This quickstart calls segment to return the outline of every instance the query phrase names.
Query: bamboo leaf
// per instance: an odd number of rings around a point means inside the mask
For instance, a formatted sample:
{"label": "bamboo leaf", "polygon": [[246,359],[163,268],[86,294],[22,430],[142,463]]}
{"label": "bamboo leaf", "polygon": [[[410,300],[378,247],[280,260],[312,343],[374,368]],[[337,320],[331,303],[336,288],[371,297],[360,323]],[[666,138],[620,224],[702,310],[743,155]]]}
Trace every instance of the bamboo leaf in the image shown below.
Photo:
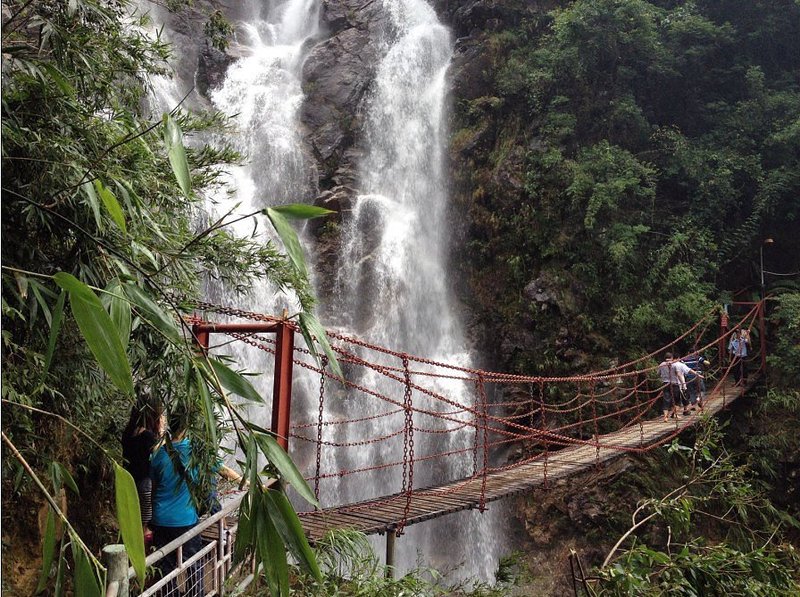
{"label": "bamboo leaf", "polygon": [[237,530],[234,548],[233,561],[236,563],[243,561],[249,552],[251,546],[253,535],[253,528],[249,493],[243,499],[240,505],[239,514],[237,521]]}
{"label": "bamboo leaf", "polygon": [[284,481],[292,485],[303,498],[309,503],[316,507],[320,507],[314,494],[290,457],[271,435],[267,435],[254,433],[262,452],[268,460],[278,471]]}
{"label": "bamboo leaf", "polygon": [[67,547],[64,542],[64,538],[62,538],[62,542],[59,551],[58,565],[56,574],[56,578],[54,588],[54,597],[62,597],[64,590],[64,583],[66,571],[65,558],[64,554]]}
{"label": "bamboo leaf", "polygon": [[146,570],[145,565],[145,552],[142,527],[140,503],[135,482],[129,472],[115,462],[115,492],[117,516],[124,545],[138,577],[143,584]]}
{"label": "bamboo leaf", "polygon": [[127,234],[127,229],[124,214],[120,205],[116,197],[111,190],[106,187],[98,178],[94,182],[95,190],[112,219],[123,232]]}
{"label": "bamboo leaf", "polygon": [[257,550],[265,570],[271,594],[277,597],[289,594],[288,573],[288,567],[285,548],[278,533],[266,512],[265,504],[257,504],[260,506],[255,512]]}
{"label": "bamboo leaf", "polygon": [[302,312],[299,317],[299,323],[301,330],[303,336],[309,349],[315,357],[319,357],[314,340],[315,339],[323,349],[328,358],[328,362],[332,370],[339,378],[343,378],[343,374],[336,355],[329,342],[324,328],[313,314],[306,312]]}
{"label": "bamboo leaf", "polygon": [[75,590],[75,595],[79,595],[82,597],[101,597],[101,593],[100,584],[95,574],[95,570],[87,555],[80,546],[73,536],[72,543],[73,556],[75,564],[74,584]]}
{"label": "bamboo leaf", "polygon": [[47,349],[45,356],[43,375],[45,375],[51,366],[57,339],[63,318],[63,312],[66,295],[66,291],[62,290],[57,300],[53,310]]}
{"label": "bamboo leaf", "polygon": [[125,295],[120,281],[115,277],[107,287],[104,297],[108,305],[110,316],[115,325],[120,337],[123,346],[127,347],[129,343],[132,326],[132,319],[130,302]]}
{"label": "bamboo leaf", "polygon": [[87,198],[90,207],[93,213],[97,229],[102,231],[103,229],[99,201],[93,184],[91,181],[87,181],[80,185]]}
{"label": "bamboo leaf", "polygon": [[234,371],[217,359],[209,358],[208,360],[220,382],[225,389],[246,399],[256,402],[263,403],[264,401],[262,397],[249,381],[240,374]]}
{"label": "bamboo leaf", "polygon": [[77,495],[81,495],[75,481],[68,469],[64,465],[59,462],[54,462],[55,466],[58,468],[59,472],[60,479],[64,482],[71,491]]}
{"label": "bamboo leaf", "polygon": [[297,234],[289,223],[285,216],[274,208],[265,208],[263,211],[268,217],[283,243],[288,256],[295,268],[304,278],[308,277],[307,269],[302,249]]}
{"label": "bamboo leaf", "polygon": [[191,178],[185,151],[183,143],[182,132],[178,124],[170,114],[165,113],[163,117],[164,133],[164,140],[167,147],[170,164],[180,187],[186,197],[189,197],[191,193]]}
{"label": "bamboo leaf", "polygon": [[52,508],[48,508],[45,530],[42,549],[42,568],[38,584],[36,590],[36,594],[41,593],[46,586],[50,573],[53,561],[56,540],[55,527],[55,518]]}
{"label": "bamboo leaf", "polygon": [[287,204],[268,208],[278,212],[288,218],[297,219],[313,219],[335,213],[334,211],[312,205],[302,204]]}
{"label": "bamboo leaf", "polygon": [[176,344],[180,344],[183,340],[183,337],[174,318],[168,314],[156,303],[138,286],[134,284],[127,284],[123,288],[125,294],[128,298],[138,309],[141,315],[146,318],[148,322],[162,333],[171,341]]}
{"label": "bamboo leaf", "polygon": [[313,552],[309,545],[298,516],[283,492],[268,489],[265,495],[270,516],[278,532],[297,560],[315,579],[322,582],[322,575]]}
{"label": "bamboo leaf", "polygon": [[74,88],[60,70],[57,69],[53,64],[47,63],[43,63],[42,68],[56,84],[61,91],[68,97],[74,97],[75,93],[75,89]]}
{"label": "bamboo leaf", "polygon": [[214,407],[211,396],[206,383],[199,369],[195,369],[195,381],[198,392],[201,398],[201,404],[206,427],[209,435],[211,445],[217,445],[217,435],[216,420],[214,416]]}
{"label": "bamboo leaf", "polygon": [[32,292],[35,297],[38,304],[49,327],[52,325],[52,318],[48,303],[44,298],[42,291],[49,292],[35,280],[29,280],[29,285]]}
{"label": "bamboo leaf", "polygon": [[90,288],[73,276],[64,272],[58,272],[54,277],[57,284],[69,293],[71,309],[79,328],[93,355],[115,385],[125,394],[133,395],[133,384],[130,365],[115,326],[100,300]]}

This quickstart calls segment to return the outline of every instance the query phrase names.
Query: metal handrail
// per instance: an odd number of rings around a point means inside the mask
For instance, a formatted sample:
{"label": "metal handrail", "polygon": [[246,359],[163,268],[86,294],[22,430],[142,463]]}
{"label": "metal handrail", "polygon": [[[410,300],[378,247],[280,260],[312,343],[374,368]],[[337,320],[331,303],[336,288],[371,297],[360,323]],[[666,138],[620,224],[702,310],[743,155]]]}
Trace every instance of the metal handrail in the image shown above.
{"label": "metal handrail", "polygon": [[[176,550],[187,542],[232,513],[238,508],[247,491],[238,491],[232,496],[226,496],[225,504],[219,512],[201,521],[190,530],[147,556],[145,562],[146,566],[152,566],[168,554]],[[136,571],[132,565],[128,570],[128,578],[133,579],[136,575]]]}

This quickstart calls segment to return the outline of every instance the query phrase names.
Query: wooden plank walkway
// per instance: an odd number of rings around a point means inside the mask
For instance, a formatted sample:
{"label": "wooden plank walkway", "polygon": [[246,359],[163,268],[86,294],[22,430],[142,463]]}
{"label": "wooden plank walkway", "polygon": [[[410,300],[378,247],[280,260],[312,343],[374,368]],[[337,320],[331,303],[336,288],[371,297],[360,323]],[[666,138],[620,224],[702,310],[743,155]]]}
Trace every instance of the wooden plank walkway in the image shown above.
{"label": "wooden plank walkway", "polygon": [[[600,437],[601,448],[591,445],[575,445],[550,453],[546,460],[541,459],[511,468],[487,474],[483,490],[484,478],[480,477],[458,480],[439,486],[415,490],[411,497],[405,525],[418,523],[462,510],[479,508],[482,494],[486,503],[543,485],[546,477],[548,482],[575,475],[588,470],[600,463],[611,461],[628,453],[624,448],[653,445],[698,422],[700,413],[694,413],[690,416],[664,422],[661,416]],[[319,539],[329,530],[339,528],[351,528],[367,534],[383,533],[395,529],[403,519],[407,502],[407,494],[400,493],[376,499],[299,514],[305,532],[312,542]],[[704,410],[708,415],[714,415],[746,392],[754,383],[753,376],[746,387],[738,387],[726,382],[708,395]]]}

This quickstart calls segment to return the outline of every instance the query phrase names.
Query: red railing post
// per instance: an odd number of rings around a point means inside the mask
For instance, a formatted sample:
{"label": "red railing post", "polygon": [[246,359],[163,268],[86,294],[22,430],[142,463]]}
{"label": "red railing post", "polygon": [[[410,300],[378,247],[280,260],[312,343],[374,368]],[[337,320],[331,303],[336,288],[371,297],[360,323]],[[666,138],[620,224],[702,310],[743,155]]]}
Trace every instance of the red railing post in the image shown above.
{"label": "red railing post", "polygon": [[288,321],[282,321],[277,324],[273,399],[272,418],[272,430],[276,437],[277,442],[288,452],[288,445],[290,430],[290,416],[294,338],[294,329]]}
{"label": "red railing post", "polygon": [[210,344],[209,337],[209,332],[206,330],[201,331],[200,327],[197,323],[192,326],[192,331],[194,340],[204,351],[208,350]]}

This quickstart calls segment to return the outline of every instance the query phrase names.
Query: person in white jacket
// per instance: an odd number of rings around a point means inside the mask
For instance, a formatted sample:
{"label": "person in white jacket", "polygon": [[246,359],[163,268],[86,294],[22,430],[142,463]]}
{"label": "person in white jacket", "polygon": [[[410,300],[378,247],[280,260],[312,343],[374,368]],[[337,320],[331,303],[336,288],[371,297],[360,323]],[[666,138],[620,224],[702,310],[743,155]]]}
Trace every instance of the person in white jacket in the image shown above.
{"label": "person in white jacket", "polygon": [[690,414],[688,407],[688,398],[686,395],[686,382],[685,375],[692,370],[684,363],[679,360],[675,360],[672,353],[666,353],[664,361],[659,364],[659,373],[661,380],[665,385],[663,390],[662,399],[662,407],[664,422],[668,421],[670,411],[673,418],[677,418],[677,406],[679,402],[683,407],[683,415],[686,416]]}

